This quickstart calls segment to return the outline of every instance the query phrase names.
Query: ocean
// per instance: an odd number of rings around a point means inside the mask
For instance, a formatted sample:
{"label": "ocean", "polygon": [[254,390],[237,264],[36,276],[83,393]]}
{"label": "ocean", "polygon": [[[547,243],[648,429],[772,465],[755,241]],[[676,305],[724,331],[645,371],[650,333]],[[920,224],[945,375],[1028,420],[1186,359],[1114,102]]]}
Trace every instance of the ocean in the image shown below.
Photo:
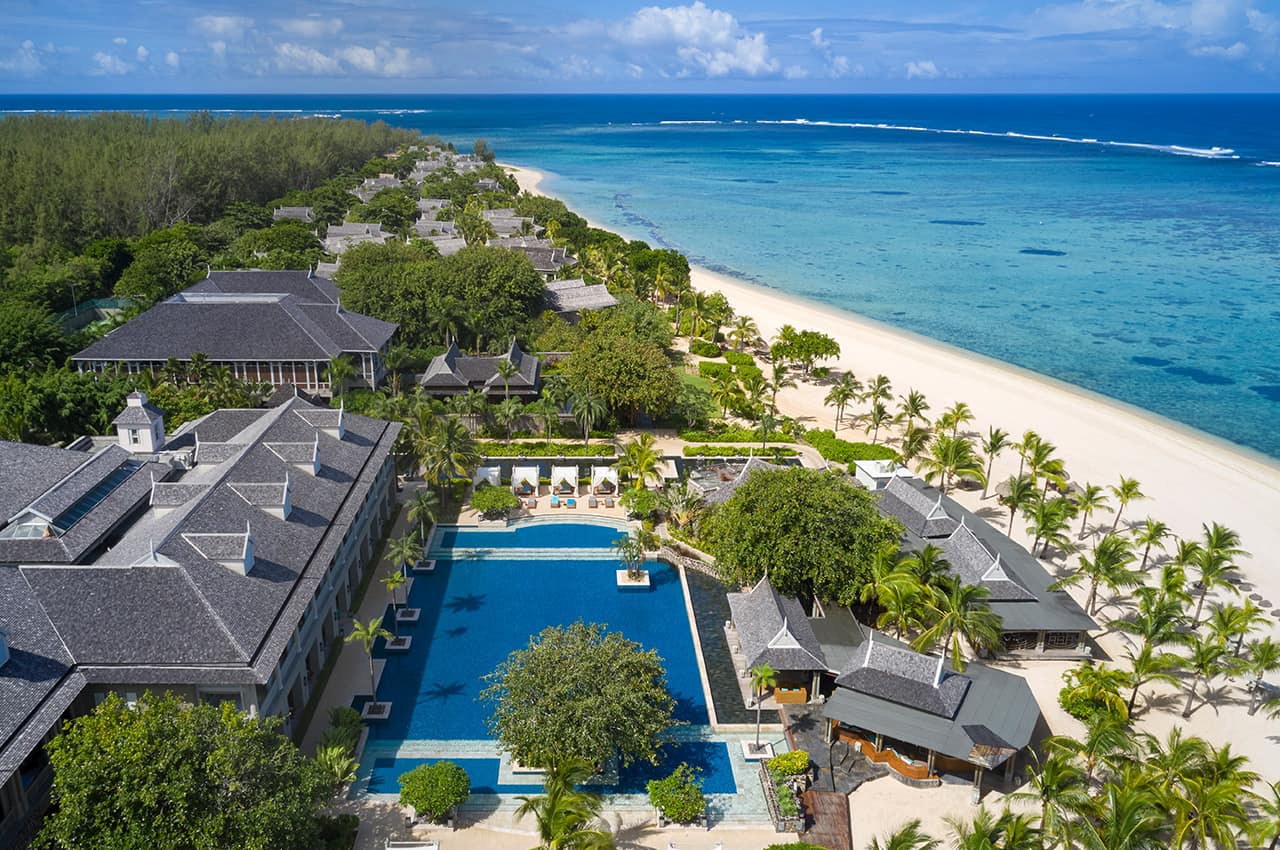
{"label": "ocean", "polygon": [[483,136],[503,160],[551,172],[545,188],[594,220],[655,244],[677,248],[705,267],[855,313],[1086,388],[1277,458],[1280,453],[1280,201],[1280,96],[696,96],[167,95],[163,96],[0,96],[0,111],[124,109],[174,115],[199,110],[374,119],[443,136],[463,148]]}

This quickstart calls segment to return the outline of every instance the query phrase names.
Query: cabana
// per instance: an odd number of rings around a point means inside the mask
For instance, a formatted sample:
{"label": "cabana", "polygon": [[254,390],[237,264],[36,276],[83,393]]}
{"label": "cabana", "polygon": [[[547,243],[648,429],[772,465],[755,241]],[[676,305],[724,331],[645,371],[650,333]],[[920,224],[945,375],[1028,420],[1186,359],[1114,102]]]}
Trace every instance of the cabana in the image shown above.
{"label": "cabana", "polygon": [[513,493],[517,496],[525,497],[538,495],[540,472],[539,466],[513,466],[511,481]]}
{"label": "cabana", "polygon": [[571,466],[553,466],[551,475],[552,493],[557,495],[568,496],[576,496],[578,489],[578,468],[575,464]]}
{"label": "cabana", "polygon": [[501,482],[501,468],[497,466],[481,466],[477,468],[473,481],[473,487],[477,489],[482,485],[493,486],[500,486]]}
{"label": "cabana", "polygon": [[593,466],[591,476],[591,492],[596,495],[612,496],[618,491],[618,474],[616,468],[609,466]]}

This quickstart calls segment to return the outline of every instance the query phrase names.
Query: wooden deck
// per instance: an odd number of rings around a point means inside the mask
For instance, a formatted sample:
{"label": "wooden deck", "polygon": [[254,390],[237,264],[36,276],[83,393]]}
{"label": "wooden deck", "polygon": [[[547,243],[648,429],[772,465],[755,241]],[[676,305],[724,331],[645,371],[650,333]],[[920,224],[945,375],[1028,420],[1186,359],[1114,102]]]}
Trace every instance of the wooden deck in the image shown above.
{"label": "wooden deck", "polygon": [[811,788],[803,794],[802,801],[810,826],[802,837],[803,841],[832,850],[852,850],[852,842],[848,796],[838,792],[816,790]]}

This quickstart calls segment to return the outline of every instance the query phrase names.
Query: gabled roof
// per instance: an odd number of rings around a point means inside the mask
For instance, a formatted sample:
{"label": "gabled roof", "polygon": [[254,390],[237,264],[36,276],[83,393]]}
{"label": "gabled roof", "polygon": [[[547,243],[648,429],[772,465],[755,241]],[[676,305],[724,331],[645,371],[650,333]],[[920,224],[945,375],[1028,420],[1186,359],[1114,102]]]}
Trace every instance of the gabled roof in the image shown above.
{"label": "gabled roof", "polygon": [[545,285],[546,293],[545,298],[548,308],[554,312],[562,313],[593,309],[603,309],[617,305],[618,301],[603,284],[589,286],[583,279],[573,279],[549,281]]}
{"label": "gabled roof", "polygon": [[946,718],[953,718],[961,703],[970,684],[969,679],[951,669],[944,658],[918,653],[900,644],[876,640],[874,631],[869,630],[861,657],[855,655],[852,666],[839,674],[836,679],[837,685]]}
{"label": "gabled roof", "polygon": [[273,220],[288,219],[294,219],[309,222],[312,220],[313,212],[313,208],[309,206],[287,206],[283,207],[278,207],[273,210]]}
{"label": "gabled roof", "polygon": [[879,508],[881,512],[897,518],[909,532],[924,538],[946,537],[956,529],[959,523],[948,514],[940,493],[934,498],[912,485],[903,477],[893,477],[879,495]]}
{"label": "gabled roof", "polygon": [[148,427],[163,418],[163,413],[153,405],[145,401],[145,396],[138,392],[132,392],[127,397],[130,402],[138,401],[140,404],[129,403],[110,423],[114,426],[137,427]]}
{"label": "gabled roof", "polygon": [[1035,600],[1035,595],[1021,585],[1001,563],[1000,556],[988,550],[974,532],[963,520],[953,533],[938,544],[951,566],[951,571],[965,584],[980,585],[989,591],[988,601]]}
{"label": "gabled roof", "polygon": [[[539,381],[541,364],[538,358],[523,352],[513,339],[506,353],[496,356],[471,356],[462,354],[455,343],[451,343],[447,350],[434,358],[418,382],[425,388],[445,392],[458,392],[473,388],[488,392],[503,391],[508,384],[513,392],[527,393],[536,390]],[[498,371],[498,362],[506,360],[516,365],[518,371],[505,381]]]}
{"label": "gabled roof", "polygon": [[251,270],[210,271],[205,279],[197,282],[185,291],[191,293],[261,294],[269,293],[293,295],[304,304],[337,304],[339,299],[338,288],[325,275],[309,270]]}
{"label": "gabled roof", "polygon": [[765,663],[777,671],[825,671],[828,665],[802,606],[795,598],[784,596],[776,591],[766,579],[762,579],[751,591],[744,593],[728,593],[727,597],[744,655],[750,668]]}

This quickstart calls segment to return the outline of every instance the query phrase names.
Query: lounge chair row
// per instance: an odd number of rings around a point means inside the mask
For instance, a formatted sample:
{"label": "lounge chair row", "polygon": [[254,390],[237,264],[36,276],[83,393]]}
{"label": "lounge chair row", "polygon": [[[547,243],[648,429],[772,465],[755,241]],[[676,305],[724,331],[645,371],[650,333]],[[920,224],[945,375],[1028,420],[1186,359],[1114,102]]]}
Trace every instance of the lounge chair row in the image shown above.
{"label": "lounge chair row", "polygon": [[[557,508],[564,506],[570,509],[575,509],[579,500],[575,497],[561,498],[558,494],[550,496],[550,507]],[[596,508],[600,507],[602,501],[605,508],[613,508],[615,505],[615,500],[611,497],[607,497],[602,500],[597,499],[594,495],[587,497],[587,508]],[[532,508],[536,506],[536,500],[530,500],[528,506]]]}

